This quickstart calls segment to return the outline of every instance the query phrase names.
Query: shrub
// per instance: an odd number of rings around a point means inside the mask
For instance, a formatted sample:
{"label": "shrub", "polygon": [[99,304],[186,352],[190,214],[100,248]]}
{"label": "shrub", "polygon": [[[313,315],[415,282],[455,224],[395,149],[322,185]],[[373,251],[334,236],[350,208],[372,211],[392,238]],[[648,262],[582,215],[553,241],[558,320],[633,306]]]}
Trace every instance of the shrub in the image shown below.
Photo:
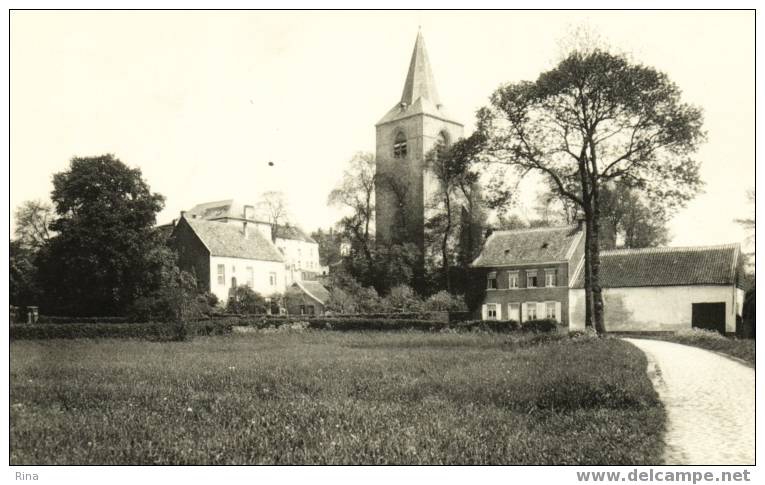
{"label": "shrub", "polygon": [[424,320],[402,319],[387,319],[335,318],[310,318],[308,328],[314,329],[348,331],[357,330],[374,330],[381,331],[404,330],[414,330],[437,331],[449,327],[447,322]]}
{"label": "shrub", "polygon": [[423,305],[422,301],[412,288],[406,285],[399,285],[391,289],[389,294],[383,300],[383,305],[390,310],[404,312],[421,311]]}
{"label": "shrub", "polygon": [[470,321],[465,321],[452,324],[453,327],[460,330],[471,331],[509,332],[520,330],[520,325],[517,321],[511,320],[472,320]]}
{"label": "shrub", "polygon": [[[42,339],[106,338],[130,338],[172,340],[178,340],[178,331],[174,322],[169,324],[163,323],[84,323],[60,324],[10,325],[10,339],[15,340]],[[233,320],[217,320],[197,321],[186,324],[182,331],[189,335],[224,335],[232,333]]]}
{"label": "shrub", "polygon": [[124,316],[91,317],[52,316],[40,315],[38,319],[38,323],[43,324],[60,324],[83,323],[125,323],[130,322],[131,318]]}
{"label": "shrub", "polygon": [[426,300],[422,306],[424,310],[431,311],[465,312],[468,309],[462,296],[453,295],[447,291],[443,290],[432,295]]}
{"label": "shrub", "polygon": [[232,313],[257,314],[265,314],[267,309],[267,303],[264,297],[246,285],[236,287],[229,298],[225,311]]}
{"label": "shrub", "polygon": [[714,330],[703,329],[699,328],[689,328],[685,329],[676,330],[675,335],[691,342],[699,340],[726,340],[726,337]]}
{"label": "shrub", "polygon": [[558,322],[553,319],[538,319],[534,320],[530,320],[526,321],[521,324],[521,329],[522,331],[538,333],[543,332],[553,332],[557,331]]}

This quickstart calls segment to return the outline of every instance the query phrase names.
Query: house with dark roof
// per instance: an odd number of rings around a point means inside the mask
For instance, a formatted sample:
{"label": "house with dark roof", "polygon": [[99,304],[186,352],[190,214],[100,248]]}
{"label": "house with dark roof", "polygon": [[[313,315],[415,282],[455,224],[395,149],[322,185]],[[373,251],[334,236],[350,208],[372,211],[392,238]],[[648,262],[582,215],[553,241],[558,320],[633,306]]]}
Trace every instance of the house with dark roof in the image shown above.
{"label": "house with dark roof", "polygon": [[[693,327],[714,330],[723,333],[734,333],[743,308],[744,292],[738,285],[742,267],[739,243],[725,245],[693,247],[668,247],[637,249],[619,249],[600,252],[600,279],[604,303],[604,320],[609,331],[674,331]],[[583,260],[573,275],[569,298],[569,320],[571,329],[583,329],[585,308],[584,277]]]}
{"label": "house with dark roof", "polygon": [[327,268],[321,267],[319,257],[319,247],[317,242],[300,228],[292,224],[278,225],[274,226],[259,216],[254,205],[244,203],[235,199],[227,199],[198,204],[186,212],[189,217],[211,221],[227,223],[238,227],[246,222],[250,228],[258,231],[264,236],[272,241],[284,257],[286,276],[285,288],[296,281],[315,280],[318,275],[327,272]]}
{"label": "house with dark roof", "polygon": [[241,285],[246,285],[266,297],[276,293],[283,293],[286,286],[286,277],[284,257],[271,240],[245,220],[236,224],[207,220],[188,216],[184,214],[175,225],[170,240],[170,245],[178,252],[179,266],[195,275],[199,284],[208,291],[215,294],[221,302],[226,302],[232,290]]}
{"label": "house with dark roof", "polygon": [[286,289],[284,298],[285,306],[289,314],[300,315],[320,315],[324,314],[326,302],[329,300],[329,291],[320,283],[316,281],[296,281]]}
{"label": "house with dark roof", "polygon": [[[733,333],[742,312],[744,293],[739,284],[742,262],[738,243],[718,246],[690,247],[673,247],[607,250],[600,253],[600,283],[603,290],[605,326],[609,331],[672,331],[693,327],[716,330],[722,333]],[[485,275],[486,289],[481,307],[483,319],[526,321],[537,318],[553,318],[575,330],[584,329],[585,311],[584,266],[584,223],[573,226],[497,231],[490,236],[471,266]]]}
{"label": "house with dark roof", "polygon": [[568,305],[570,279],[584,254],[584,224],[575,225],[502,231],[495,231],[488,237],[480,254],[471,266],[485,275],[486,289],[481,308],[482,319],[526,321],[543,318],[551,318],[567,325],[569,312]]}

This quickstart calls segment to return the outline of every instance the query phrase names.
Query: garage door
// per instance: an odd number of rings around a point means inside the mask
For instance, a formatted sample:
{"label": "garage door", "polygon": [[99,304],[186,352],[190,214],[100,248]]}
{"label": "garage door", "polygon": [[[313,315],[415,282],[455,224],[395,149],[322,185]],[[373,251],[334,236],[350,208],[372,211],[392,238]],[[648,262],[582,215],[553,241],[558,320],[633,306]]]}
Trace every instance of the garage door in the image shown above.
{"label": "garage door", "polygon": [[725,333],[725,302],[717,303],[696,303],[692,304],[692,327],[717,331],[723,334]]}

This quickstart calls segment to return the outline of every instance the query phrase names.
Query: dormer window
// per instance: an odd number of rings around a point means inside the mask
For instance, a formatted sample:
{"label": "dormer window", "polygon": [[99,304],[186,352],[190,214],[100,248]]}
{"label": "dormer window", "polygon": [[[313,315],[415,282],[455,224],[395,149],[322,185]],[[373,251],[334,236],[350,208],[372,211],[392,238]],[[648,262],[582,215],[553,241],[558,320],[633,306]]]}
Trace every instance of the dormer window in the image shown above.
{"label": "dormer window", "polygon": [[401,159],[406,158],[407,154],[407,142],[405,134],[402,132],[400,132],[396,135],[393,147],[393,154],[394,158]]}

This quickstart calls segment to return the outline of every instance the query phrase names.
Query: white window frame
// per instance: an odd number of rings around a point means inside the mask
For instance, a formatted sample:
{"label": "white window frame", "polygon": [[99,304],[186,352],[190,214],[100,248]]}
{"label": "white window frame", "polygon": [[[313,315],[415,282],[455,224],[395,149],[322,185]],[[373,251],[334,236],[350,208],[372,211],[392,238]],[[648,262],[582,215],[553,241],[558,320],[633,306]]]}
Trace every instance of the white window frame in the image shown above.
{"label": "white window frame", "polygon": [[270,286],[277,286],[277,273],[275,272],[270,272],[269,275],[269,280]]}
{"label": "white window frame", "polygon": [[[511,289],[518,289],[519,287],[519,271],[510,271],[508,274],[508,288]],[[515,283],[514,285],[511,283]]]}
{"label": "white window frame", "polygon": [[225,264],[218,264],[217,267],[217,281],[218,285],[220,285],[225,286],[226,282],[225,268]]}
{"label": "white window frame", "polygon": [[[497,274],[496,272],[489,272],[487,276],[487,290],[494,290],[498,289],[498,285]],[[494,282],[494,287],[490,286],[489,282],[493,280]]]}
{"label": "white window frame", "polygon": [[247,268],[246,266],[247,281],[246,285],[250,288],[254,288],[254,270],[252,266],[248,266]]}
{"label": "white window frame", "polygon": [[[537,270],[527,270],[526,273],[526,287],[529,288],[538,288],[538,283],[539,283]],[[536,280],[534,286],[531,286],[530,283],[532,277]]]}
{"label": "white window frame", "polygon": [[[508,303],[508,314],[507,319],[509,320],[516,320],[514,321],[520,322],[522,317],[521,312],[522,312],[521,307],[521,303],[514,303],[510,302],[512,303]],[[513,306],[517,307],[516,308],[516,318],[514,319],[513,316]]]}
{"label": "white window frame", "polygon": [[[487,320],[497,320],[498,318],[498,313],[497,308],[498,304],[490,303],[488,304],[487,305]],[[491,312],[494,312],[494,315],[491,315]]]}
{"label": "white window frame", "polygon": [[[537,310],[538,310],[537,302],[527,302],[527,321],[530,320],[535,320],[539,319]],[[532,313],[533,311],[533,315],[532,317]]]}
{"label": "white window frame", "polygon": [[[557,285],[557,270],[555,269],[545,269],[545,287],[556,287]],[[551,275],[552,277],[552,283],[554,284],[549,284],[548,279]]]}
{"label": "white window frame", "polygon": [[[548,319],[552,319],[556,320],[558,319],[556,313],[556,302],[554,301],[546,301],[545,304],[545,317]],[[550,311],[552,308],[552,316],[550,312]]]}

